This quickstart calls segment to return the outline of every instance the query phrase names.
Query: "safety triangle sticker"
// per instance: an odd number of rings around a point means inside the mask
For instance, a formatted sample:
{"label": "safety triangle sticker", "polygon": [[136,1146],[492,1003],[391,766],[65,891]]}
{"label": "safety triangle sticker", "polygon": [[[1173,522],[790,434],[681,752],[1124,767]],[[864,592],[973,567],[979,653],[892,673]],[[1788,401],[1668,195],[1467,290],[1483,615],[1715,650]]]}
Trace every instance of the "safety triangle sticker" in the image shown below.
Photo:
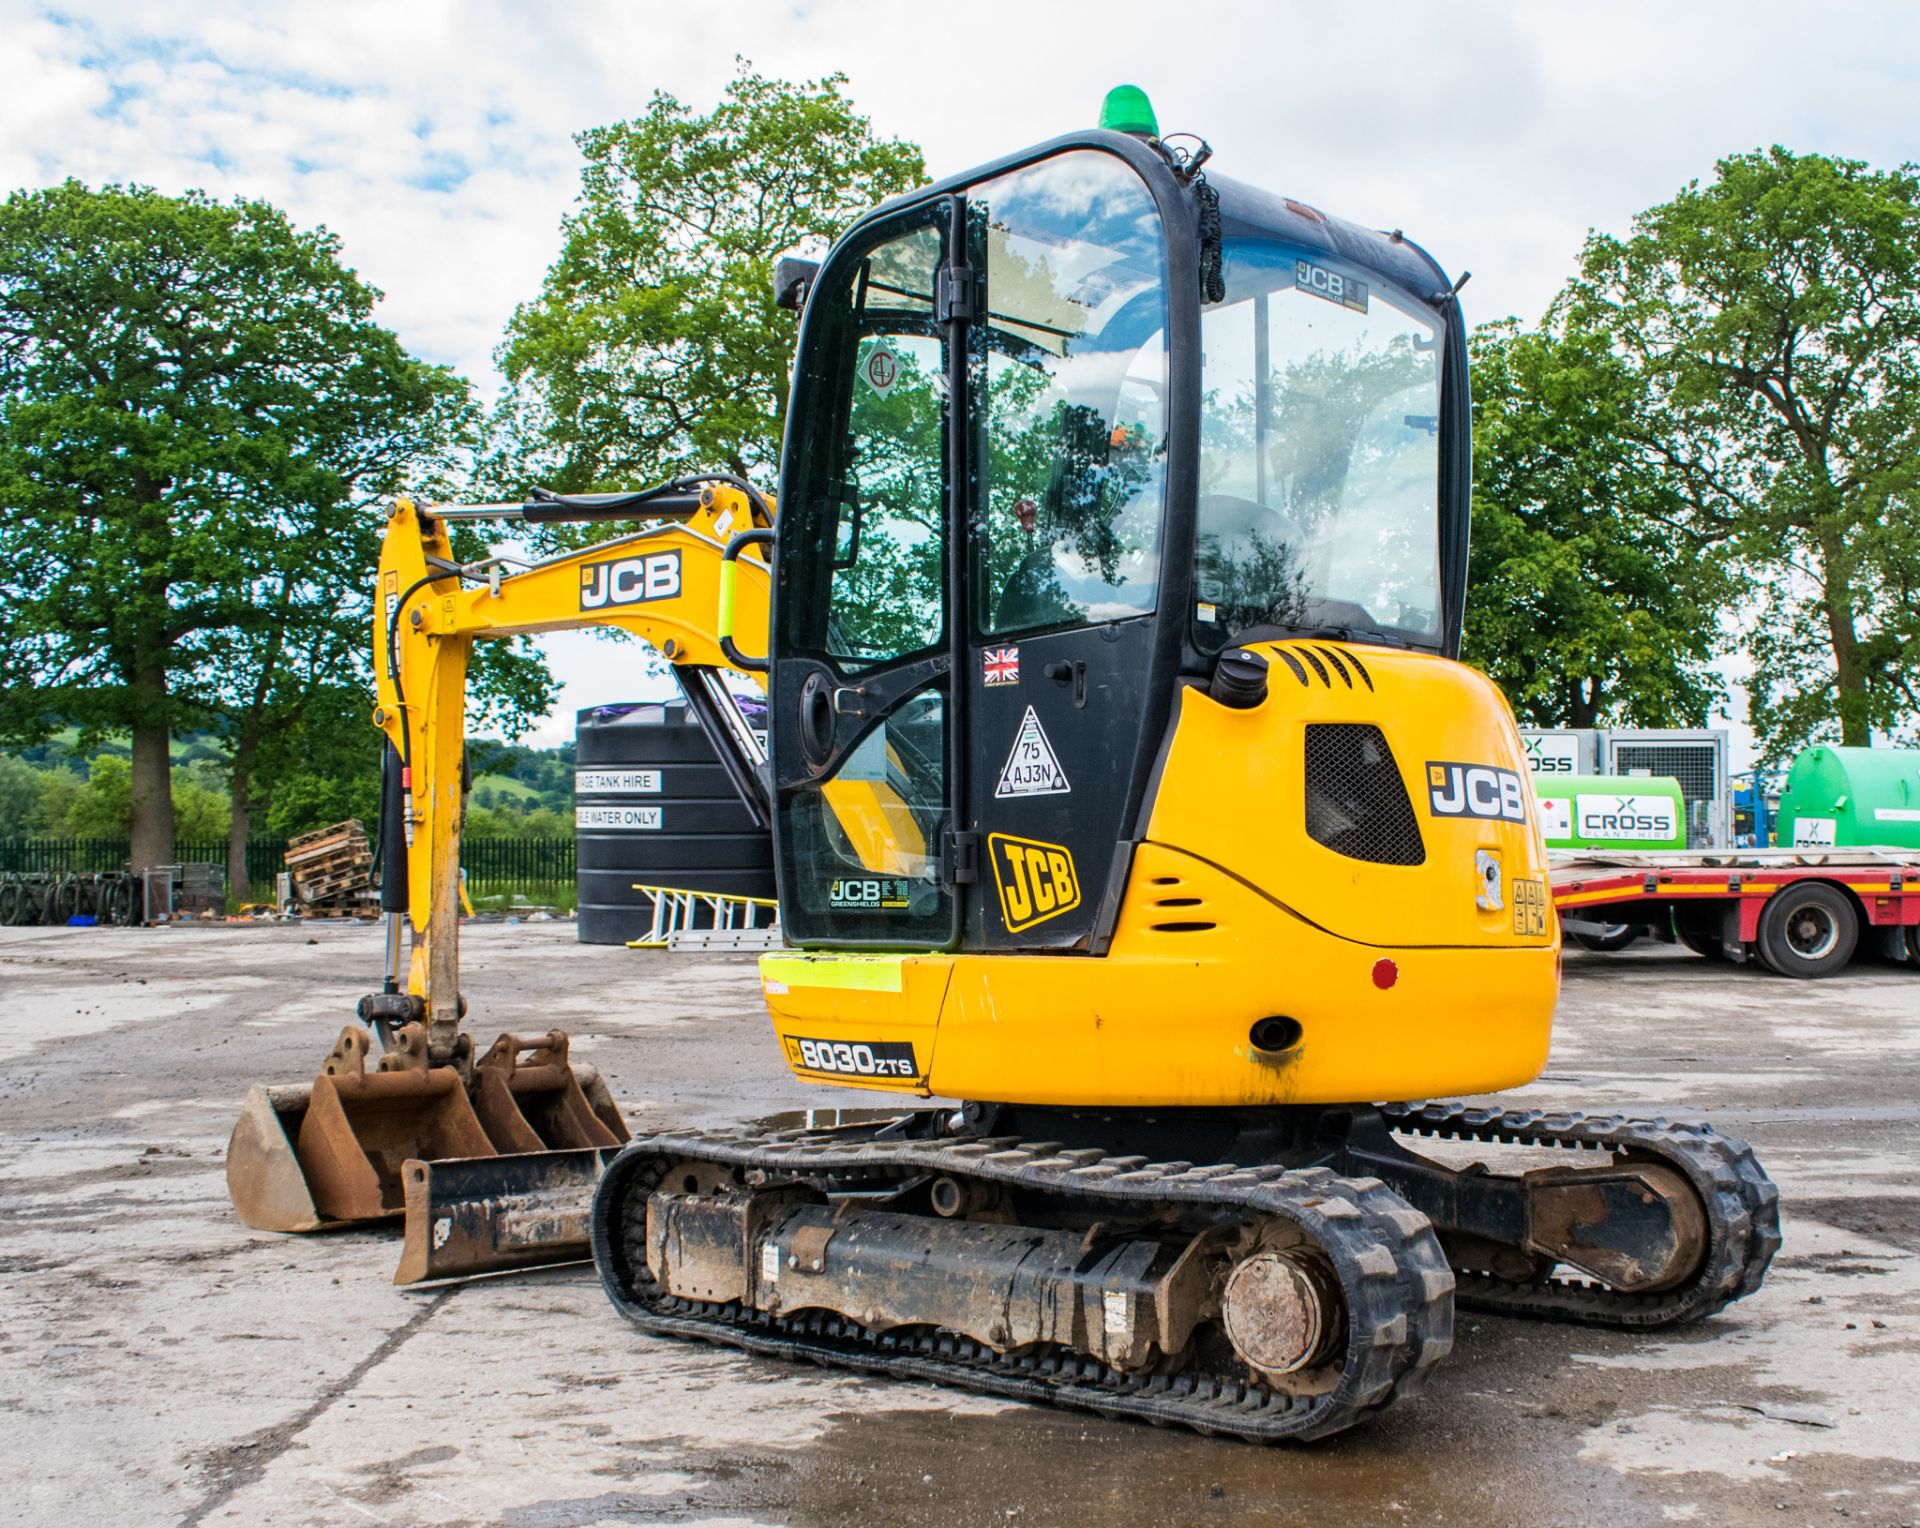
{"label": "safety triangle sticker", "polygon": [[1040,724],[1033,706],[1026,709],[1008,759],[1001,774],[995,794],[999,798],[1070,793],[1071,787]]}

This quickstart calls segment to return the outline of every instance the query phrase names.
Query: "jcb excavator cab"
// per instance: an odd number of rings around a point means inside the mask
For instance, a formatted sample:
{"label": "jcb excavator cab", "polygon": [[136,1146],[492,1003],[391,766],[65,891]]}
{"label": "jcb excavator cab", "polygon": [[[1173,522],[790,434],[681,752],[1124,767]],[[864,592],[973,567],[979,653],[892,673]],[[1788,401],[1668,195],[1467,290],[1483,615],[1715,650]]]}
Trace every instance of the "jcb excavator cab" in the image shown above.
{"label": "jcb excavator cab", "polygon": [[[606,1169],[592,1212],[595,1259],[615,1307],[644,1329],[1259,1439],[1321,1437],[1414,1390],[1450,1345],[1454,1294],[1497,1310],[1626,1326],[1691,1319],[1755,1287],[1778,1240],[1773,1190],[1743,1145],[1684,1127],[1410,1102],[1531,1081],[1545,1060],[1559,955],[1519,736],[1499,691],[1459,663],[1469,493],[1465,334],[1449,279],[1415,246],[1203,172],[1204,147],[1174,153],[1139,115],[1130,127],[1069,136],[884,206],[852,228],[820,267],[805,300],[783,463],[771,631],[772,812],[788,951],[762,957],[765,996],[790,1069],[805,1080],[965,1100],[833,1130],[673,1132],[635,1144]],[[1419,1137],[1582,1149],[1526,1171],[1455,1168],[1417,1152]]]}
{"label": "jcb excavator cab", "polygon": [[[1557,987],[1555,942],[1517,732],[1497,690],[1455,664],[1466,575],[1469,431],[1464,328],[1450,279],[1418,246],[1223,178],[1145,131],[1072,134],[878,208],[841,238],[810,284],[800,331],[782,476],[772,635],[772,756],[782,918],[789,941],[811,951],[925,952],[899,961],[769,957],[766,990],[792,1066],[805,1077],[1008,1101],[1210,1105],[1394,1097],[1511,1086],[1539,1071]],[[1186,1018],[1179,1066],[1167,1064],[1176,973],[1213,977],[1204,1015]]]}

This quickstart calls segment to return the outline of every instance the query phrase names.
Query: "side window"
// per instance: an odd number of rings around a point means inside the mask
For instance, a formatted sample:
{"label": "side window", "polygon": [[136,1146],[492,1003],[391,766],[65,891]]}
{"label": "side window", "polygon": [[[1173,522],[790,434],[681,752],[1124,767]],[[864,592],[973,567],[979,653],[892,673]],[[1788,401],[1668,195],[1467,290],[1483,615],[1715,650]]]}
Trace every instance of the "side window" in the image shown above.
{"label": "side window", "polygon": [[1010,173],[969,191],[970,259],[984,274],[984,315],[974,325],[970,368],[975,457],[979,472],[974,539],[979,551],[977,625],[987,635],[1132,616],[1152,611],[1156,599],[1166,442],[1166,288],[1159,216],[1146,187],[1127,165],[1107,154],[1077,150]]}
{"label": "side window", "polygon": [[818,548],[813,585],[790,609],[801,629],[789,631],[792,646],[855,670],[937,646],[944,633],[944,473],[947,377],[946,345],[933,320],[933,285],[944,247],[940,226],[926,222],[879,244],[854,264],[842,283],[814,295],[829,341],[814,348],[823,373],[807,379],[811,405],[803,422],[806,481],[795,505],[782,505],[782,518]]}

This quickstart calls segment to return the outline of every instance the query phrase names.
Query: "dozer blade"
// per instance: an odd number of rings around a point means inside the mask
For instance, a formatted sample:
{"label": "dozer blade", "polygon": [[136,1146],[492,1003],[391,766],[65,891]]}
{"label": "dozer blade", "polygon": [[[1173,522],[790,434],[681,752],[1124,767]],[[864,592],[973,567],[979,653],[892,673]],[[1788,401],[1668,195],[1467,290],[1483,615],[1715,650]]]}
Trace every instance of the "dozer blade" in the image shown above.
{"label": "dozer blade", "polygon": [[592,1068],[569,1065],[569,1035],[557,1029],[535,1038],[503,1033],[476,1066],[472,1092],[476,1115],[498,1153],[520,1153],[618,1146],[631,1136],[603,1081]]}
{"label": "dozer blade", "polygon": [[589,1213],[601,1173],[622,1147],[609,1146],[434,1161],[410,1161],[405,1164],[405,1240],[394,1282],[402,1285],[590,1258]]}

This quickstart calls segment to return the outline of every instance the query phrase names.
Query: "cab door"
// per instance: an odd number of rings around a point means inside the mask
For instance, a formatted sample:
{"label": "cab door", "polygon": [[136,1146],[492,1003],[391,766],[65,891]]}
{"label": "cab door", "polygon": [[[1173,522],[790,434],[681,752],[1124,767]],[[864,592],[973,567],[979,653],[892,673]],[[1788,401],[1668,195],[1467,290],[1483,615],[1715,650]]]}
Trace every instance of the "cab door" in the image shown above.
{"label": "cab door", "polygon": [[1144,180],[1119,156],[1071,148],[858,227],[828,259],[806,304],[783,464],[770,698],[782,923],[795,944],[909,948],[1068,949],[1097,947],[1106,889],[1122,875],[1144,767],[1168,711],[1160,601],[1169,415],[1167,266],[1160,214]]}
{"label": "cab door", "polygon": [[976,944],[989,949],[1097,948],[1105,890],[1123,881],[1141,756],[1157,744],[1169,676],[1155,673],[1156,621],[1162,586],[1162,531],[1169,452],[1168,289],[1160,215],[1146,185],[1126,161],[1087,148],[1062,152],[968,188],[968,263],[978,274],[980,297],[967,340],[971,437],[971,651],[967,667],[971,819],[981,833]]}
{"label": "cab door", "polygon": [[955,359],[958,327],[935,301],[953,253],[954,198],[943,198],[861,227],[828,258],[808,301],[800,340],[782,478],[770,696],[779,887],[784,929],[795,943],[942,949],[958,941],[962,912],[946,848],[955,817],[952,760],[958,744],[952,680],[952,461],[962,444]]}

